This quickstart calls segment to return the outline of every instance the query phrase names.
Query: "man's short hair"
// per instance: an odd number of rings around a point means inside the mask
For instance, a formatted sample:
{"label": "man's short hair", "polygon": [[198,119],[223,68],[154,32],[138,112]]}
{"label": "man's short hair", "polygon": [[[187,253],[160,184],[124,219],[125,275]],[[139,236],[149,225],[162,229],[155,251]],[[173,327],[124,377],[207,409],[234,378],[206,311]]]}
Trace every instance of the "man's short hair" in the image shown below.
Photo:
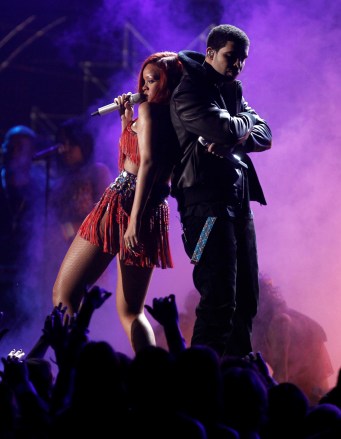
{"label": "man's short hair", "polygon": [[212,28],[208,35],[207,40],[207,47],[211,47],[213,50],[218,51],[227,44],[228,41],[232,41],[237,43],[246,47],[250,47],[250,41],[246,33],[239,28],[235,26],[226,24],[222,24]]}

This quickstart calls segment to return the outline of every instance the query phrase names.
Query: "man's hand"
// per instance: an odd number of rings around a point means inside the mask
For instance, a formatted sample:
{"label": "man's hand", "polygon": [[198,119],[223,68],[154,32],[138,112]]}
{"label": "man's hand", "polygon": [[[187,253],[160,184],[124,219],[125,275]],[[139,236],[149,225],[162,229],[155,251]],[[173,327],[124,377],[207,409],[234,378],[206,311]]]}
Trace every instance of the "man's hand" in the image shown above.
{"label": "man's hand", "polygon": [[225,146],[221,144],[212,143],[208,145],[207,150],[210,153],[220,158],[223,158],[227,156],[231,155],[231,150],[229,149]]}

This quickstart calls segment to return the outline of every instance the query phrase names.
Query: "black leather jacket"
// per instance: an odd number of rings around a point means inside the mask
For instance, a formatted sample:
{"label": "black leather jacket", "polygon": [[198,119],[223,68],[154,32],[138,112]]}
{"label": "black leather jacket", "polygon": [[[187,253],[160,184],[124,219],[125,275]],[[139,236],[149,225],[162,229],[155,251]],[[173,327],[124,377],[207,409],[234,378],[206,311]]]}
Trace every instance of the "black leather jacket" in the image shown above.
{"label": "black leather jacket", "polygon": [[208,64],[204,62],[204,55],[191,51],[182,51],[178,55],[184,67],[184,74],[180,83],[174,92],[171,101],[171,115],[173,124],[180,142],[180,159],[174,170],[172,178],[172,196],[177,199],[179,211],[190,204],[224,202],[229,203],[235,179],[235,170],[238,166],[229,160],[220,158],[210,153],[206,149],[198,140],[199,136],[204,137],[207,141],[222,144],[232,153],[237,153],[248,166],[247,175],[249,191],[249,199],[257,201],[261,204],[267,204],[254,167],[247,153],[265,151],[271,147],[272,135],[269,127],[246,102],[242,95],[242,88],[240,80],[228,84],[224,77],[217,72]]}

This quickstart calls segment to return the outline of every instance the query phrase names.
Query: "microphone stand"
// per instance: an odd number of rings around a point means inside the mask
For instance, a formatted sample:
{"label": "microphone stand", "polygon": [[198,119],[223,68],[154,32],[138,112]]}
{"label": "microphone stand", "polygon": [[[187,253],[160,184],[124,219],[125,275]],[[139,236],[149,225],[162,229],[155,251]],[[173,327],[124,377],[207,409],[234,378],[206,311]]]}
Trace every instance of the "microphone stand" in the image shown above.
{"label": "microphone stand", "polygon": [[44,218],[45,232],[47,231],[48,219],[49,200],[50,188],[50,178],[51,160],[51,156],[49,156],[44,159],[45,161],[45,206]]}

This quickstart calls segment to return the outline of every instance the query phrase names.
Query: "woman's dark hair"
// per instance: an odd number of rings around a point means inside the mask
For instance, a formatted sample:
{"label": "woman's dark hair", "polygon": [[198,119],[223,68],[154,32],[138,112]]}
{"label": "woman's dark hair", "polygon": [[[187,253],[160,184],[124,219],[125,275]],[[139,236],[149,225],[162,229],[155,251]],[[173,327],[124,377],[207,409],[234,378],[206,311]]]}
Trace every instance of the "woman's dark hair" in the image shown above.
{"label": "woman's dark hair", "polygon": [[84,162],[88,162],[92,160],[94,151],[94,140],[93,136],[87,129],[82,122],[77,119],[70,119],[61,124],[58,130],[56,138],[57,138],[57,142],[63,143],[63,141],[68,140],[71,145],[79,146],[82,152]]}

